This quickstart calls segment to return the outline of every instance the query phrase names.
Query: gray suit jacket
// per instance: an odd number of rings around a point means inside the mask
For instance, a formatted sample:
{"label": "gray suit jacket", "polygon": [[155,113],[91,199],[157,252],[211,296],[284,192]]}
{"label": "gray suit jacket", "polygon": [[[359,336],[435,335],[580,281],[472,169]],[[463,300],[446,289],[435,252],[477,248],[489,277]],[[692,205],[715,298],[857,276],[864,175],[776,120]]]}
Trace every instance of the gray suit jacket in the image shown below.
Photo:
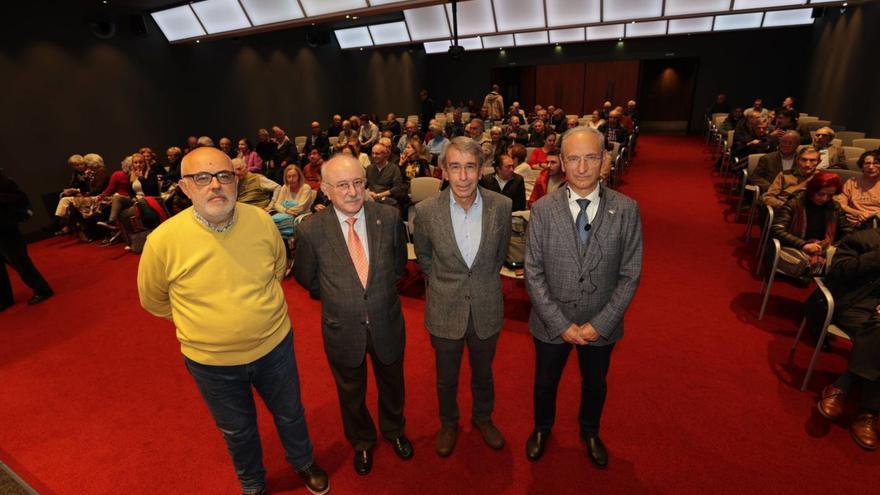
{"label": "gray suit jacket", "polygon": [[511,232],[511,200],[502,195],[480,187],[480,193],[483,200],[482,211],[482,227],[480,244],[472,266],[468,269],[455,240],[450,209],[450,187],[436,196],[416,204],[414,232],[415,251],[421,268],[428,276],[427,302],[425,312],[425,324],[428,331],[435,336],[448,339],[461,339],[467,331],[469,313],[473,318],[475,332],[482,340],[500,331],[503,320],[503,298],[499,272],[507,254]]}
{"label": "gray suit jacket", "polygon": [[622,337],[624,314],[639,284],[642,259],[642,239],[640,217],[637,203],[627,196],[603,187],[600,191],[600,201],[597,214],[592,223],[585,256],[580,256],[578,239],[568,204],[568,189],[563,187],[539,200],[531,209],[525,260],[525,281],[532,305],[529,321],[530,332],[540,341],[550,343],[562,343],[561,335],[572,323],[580,325],[589,321],[600,335],[599,340],[590,344],[600,346],[614,343]]}
{"label": "gray suit jacket", "polygon": [[407,259],[405,231],[397,209],[367,201],[364,205],[369,253],[369,273],[366,288],[362,287],[333,207],[329,207],[311,216],[297,227],[294,272],[296,280],[313,294],[318,294],[322,301],[322,331],[325,350],[329,361],[346,367],[356,367],[362,363],[366,354],[367,334],[369,330],[376,353],[382,363],[389,364],[396,361],[403,353],[405,341],[405,328],[396,283],[405,272]]}
{"label": "gray suit jacket", "polygon": [[[759,158],[758,163],[751,177],[749,177],[749,183],[758,186],[762,193],[767,191],[775,178],[783,170],[782,155],[778,150],[774,152],[768,153]],[[796,168],[796,159],[792,166]]]}

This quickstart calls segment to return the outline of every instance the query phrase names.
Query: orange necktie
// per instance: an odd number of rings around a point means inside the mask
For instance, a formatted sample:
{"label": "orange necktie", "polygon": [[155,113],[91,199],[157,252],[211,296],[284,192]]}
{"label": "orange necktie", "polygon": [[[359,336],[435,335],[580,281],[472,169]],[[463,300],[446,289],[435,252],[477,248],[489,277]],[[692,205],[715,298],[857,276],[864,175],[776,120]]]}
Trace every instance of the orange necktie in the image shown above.
{"label": "orange necktie", "polygon": [[368,270],[368,261],[359,237],[354,227],[357,218],[353,217],[349,217],[346,221],[349,225],[348,246],[349,252],[363,287],[365,288],[367,284]]}

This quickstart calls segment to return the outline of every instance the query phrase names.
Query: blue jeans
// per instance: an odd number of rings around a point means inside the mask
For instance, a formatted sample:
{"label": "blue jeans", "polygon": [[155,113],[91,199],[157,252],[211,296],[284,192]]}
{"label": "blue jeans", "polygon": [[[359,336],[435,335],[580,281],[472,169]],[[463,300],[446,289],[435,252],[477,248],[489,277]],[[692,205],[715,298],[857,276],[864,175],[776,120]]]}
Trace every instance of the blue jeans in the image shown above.
{"label": "blue jeans", "polygon": [[185,363],[224,438],[243,491],[247,493],[259,491],[265,484],[265,471],[262,461],[262,452],[257,423],[257,414],[251,387],[255,388],[272,414],[288,462],[298,471],[308,468],[313,462],[313,448],[308,433],[301,400],[297,369],[293,349],[292,330],[279,345],[266,355],[249,364],[230,366],[217,366],[203,365],[184,357]]}

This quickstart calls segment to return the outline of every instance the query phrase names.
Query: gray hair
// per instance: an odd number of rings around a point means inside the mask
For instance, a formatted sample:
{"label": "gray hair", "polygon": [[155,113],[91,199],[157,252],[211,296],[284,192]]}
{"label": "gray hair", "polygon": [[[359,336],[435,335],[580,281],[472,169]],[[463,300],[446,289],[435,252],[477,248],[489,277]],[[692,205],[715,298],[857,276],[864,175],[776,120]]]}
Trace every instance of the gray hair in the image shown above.
{"label": "gray hair", "polygon": [[128,155],[120,162],[121,170],[127,174],[131,172],[132,166],[132,155]]}
{"label": "gray hair", "polygon": [[480,169],[483,165],[484,157],[482,147],[474,140],[469,137],[464,136],[460,136],[452,139],[449,144],[445,145],[438,158],[438,162],[442,168],[446,168],[447,164],[447,155],[450,149],[455,149],[461,153],[469,155],[476,159],[477,164]]}
{"label": "gray hair", "polygon": [[492,132],[498,133],[502,133],[502,128],[496,125],[497,126],[493,126],[490,130],[490,133],[494,133]]}
{"label": "gray hair", "polygon": [[472,118],[470,122],[471,125],[477,125],[481,131],[481,132],[484,131],[484,125],[482,120],[478,118]]}
{"label": "gray hair", "polygon": [[213,141],[210,137],[206,136],[202,136],[198,138],[197,142],[198,146],[205,147],[214,147],[215,145]]}
{"label": "gray hair", "polygon": [[75,165],[82,164],[84,161],[83,155],[75,154],[69,157],[67,161],[68,165]]}
{"label": "gray hair", "polygon": [[826,126],[827,127],[822,127],[816,130],[815,132],[824,131],[828,134],[830,134],[830,137],[833,139],[835,135],[835,131],[831,128]]}
{"label": "gray hair", "polygon": [[599,139],[600,145],[604,154],[605,148],[605,136],[597,130],[588,126],[578,126],[567,130],[562,136],[562,144],[560,150],[564,155],[564,151],[565,143],[570,142],[569,138],[576,135],[585,134],[592,135]]}
{"label": "gray hair", "polygon": [[90,168],[105,167],[104,159],[99,155],[95,153],[90,153],[83,156],[83,160],[86,165]]}
{"label": "gray hair", "polygon": [[797,151],[796,158],[799,159],[806,153],[813,153],[819,155],[821,155],[820,151],[812,145],[804,145]]}

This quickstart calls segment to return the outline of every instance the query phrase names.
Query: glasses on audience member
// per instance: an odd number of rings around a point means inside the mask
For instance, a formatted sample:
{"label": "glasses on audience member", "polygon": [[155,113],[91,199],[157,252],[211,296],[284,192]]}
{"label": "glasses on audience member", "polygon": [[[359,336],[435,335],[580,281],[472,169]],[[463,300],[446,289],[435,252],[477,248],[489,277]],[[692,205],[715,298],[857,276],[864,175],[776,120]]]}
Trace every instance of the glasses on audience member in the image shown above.
{"label": "glasses on audience member", "polygon": [[820,133],[815,134],[816,137],[826,137],[824,138],[832,137],[832,135],[828,134]]}
{"label": "glasses on audience member", "polygon": [[458,173],[463,170],[466,172],[471,173],[477,171],[478,167],[475,163],[468,163],[464,164],[456,163],[449,163],[448,166],[449,171],[453,173]]}
{"label": "glasses on audience member", "polygon": [[219,183],[224,185],[232,183],[235,177],[234,171],[221,171],[216,173],[202,172],[183,175],[182,178],[189,178],[198,186],[206,186],[210,184],[215,177]]}
{"label": "glasses on audience member", "polygon": [[601,163],[602,159],[602,154],[591,154],[589,155],[579,156],[573,155],[565,156],[564,159],[565,164],[570,167],[574,167],[578,165],[583,161],[590,165],[597,165]]}
{"label": "glasses on audience member", "polygon": [[324,183],[334,187],[341,193],[348,191],[353,186],[357,190],[364,188],[365,184],[365,179],[356,179],[348,183],[345,181],[332,184],[328,182],[324,182]]}

